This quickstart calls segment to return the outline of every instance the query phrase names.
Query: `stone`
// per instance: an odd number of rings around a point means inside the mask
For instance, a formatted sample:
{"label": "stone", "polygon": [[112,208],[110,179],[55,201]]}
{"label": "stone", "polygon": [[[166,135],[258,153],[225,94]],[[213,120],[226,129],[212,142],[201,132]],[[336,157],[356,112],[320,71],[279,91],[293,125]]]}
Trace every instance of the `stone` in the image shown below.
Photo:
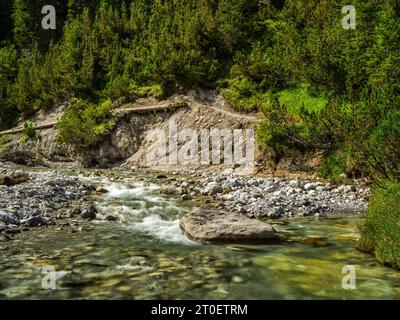
{"label": "stone", "polygon": [[25,220],[20,221],[27,227],[36,227],[43,226],[48,224],[48,222],[43,216],[37,215],[38,216],[33,216]]}
{"label": "stone", "polygon": [[96,188],[96,192],[99,193],[106,193],[109,191],[103,187],[99,186]]}
{"label": "stone", "polygon": [[299,181],[297,180],[291,180],[290,182],[289,180],[289,185],[294,188],[298,188],[300,185]]}
{"label": "stone", "polygon": [[272,193],[278,190],[278,185],[274,184],[276,185],[271,185],[265,188],[264,191],[264,192],[268,193]]}
{"label": "stone", "polygon": [[332,245],[328,240],[327,238],[318,236],[308,236],[307,238],[301,241],[301,243],[308,245],[310,245],[316,247],[327,247]]}
{"label": "stone", "polygon": [[184,234],[193,241],[217,243],[252,242],[267,242],[279,240],[278,234],[272,226],[259,220],[251,219],[236,213],[226,211],[206,209],[197,209],[180,218],[180,226]]}
{"label": "stone", "polygon": [[273,207],[275,208],[271,208],[267,209],[264,215],[272,219],[279,218],[284,215],[284,210],[280,207]]}
{"label": "stone", "polygon": [[246,214],[247,213],[247,209],[243,206],[239,206],[238,208],[238,212],[241,214]]}
{"label": "stone", "polygon": [[202,192],[202,194],[207,195],[215,195],[219,193],[222,193],[223,191],[222,187],[218,184],[214,182],[211,182],[206,186]]}
{"label": "stone", "polygon": [[70,212],[71,216],[73,216],[80,215],[82,213],[82,209],[80,207],[77,207],[73,208]]}
{"label": "stone", "polygon": [[188,201],[192,199],[192,197],[191,196],[187,194],[183,194],[181,197],[181,200],[184,201]]}
{"label": "stone", "polygon": [[106,216],[105,220],[108,221],[112,222],[113,221],[117,221],[118,219],[118,217],[111,215],[107,216]]}
{"label": "stone", "polygon": [[20,221],[12,214],[7,212],[1,211],[0,212],[0,222],[1,222],[7,225],[12,224],[19,225],[20,223]]}
{"label": "stone", "polygon": [[177,193],[177,189],[175,185],[174,184],[170,184],[170,185],[161,188],[160,192],[164,194],[171,195]]}
{"label": "stone", "polygon": [[97,211],[96,207],[92,204],[88,204],[82,209],[82,213],[80,214],[81,218],[89,220],[91,220],[95,219],[97,215]]}
{"label": "stone", "polygon": [[317,186],[316,185],[315,183],[306,183],[304,186],[304,190],[315,190]]}

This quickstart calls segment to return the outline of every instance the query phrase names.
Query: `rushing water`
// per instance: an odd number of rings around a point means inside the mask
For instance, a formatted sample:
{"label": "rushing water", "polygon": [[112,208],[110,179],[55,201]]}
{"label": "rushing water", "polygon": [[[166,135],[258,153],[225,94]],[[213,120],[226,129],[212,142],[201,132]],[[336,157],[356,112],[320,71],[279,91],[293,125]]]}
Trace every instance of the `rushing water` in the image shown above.
{"label": "rushing water", "polygon": [[[97,184],[105,184],[109,192],[99,197],[96,204],[102,216],[115,215],[119,217],[119,222],[94,221],[88,230],[74,233],[61,229],[39,229],[5,244],[0,244],[0,299],[211,299],[383,299],[400,298],[400,273],[379,265],[372,256],[355,250],[359,218],[330,219],[303,218],[277,222],[275,227],[290,240],[286,243],[270,245],[199,245],[188,240],[181,233],[178,220],[189,208],[184,204],[157,194],[157,186],[140,183],[111,183],[98,178]],[[42,285],[43,274],[39,268],[50,265],[63,274],[56,282],[56,290],[43,290]],[[356,270],[356,290],[346,290],[342,289],[342,267],[352,265]]]}

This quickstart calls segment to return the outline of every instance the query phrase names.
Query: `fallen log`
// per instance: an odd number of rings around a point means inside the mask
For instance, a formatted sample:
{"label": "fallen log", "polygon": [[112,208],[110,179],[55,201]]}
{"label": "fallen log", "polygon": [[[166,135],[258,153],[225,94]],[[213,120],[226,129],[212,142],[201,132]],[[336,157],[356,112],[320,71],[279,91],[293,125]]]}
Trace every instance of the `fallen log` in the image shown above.
{"label": "fallen log", "polygon": [[0,185],[12,186],[15,185],[23,183],[29,180],[29,178],[28,174],[22,173],[16,173],[18,174],[14,174],[7,176],[0,177]]}

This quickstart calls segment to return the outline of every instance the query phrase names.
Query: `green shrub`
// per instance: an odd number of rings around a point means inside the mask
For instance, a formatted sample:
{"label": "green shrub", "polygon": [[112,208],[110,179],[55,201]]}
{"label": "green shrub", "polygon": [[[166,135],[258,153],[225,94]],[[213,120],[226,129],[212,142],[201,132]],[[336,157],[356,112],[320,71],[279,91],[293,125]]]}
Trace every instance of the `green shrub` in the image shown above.
{"label": "green shrub", "polygon": [[332,126],[331,119],[337,117],[336,107],[333,101],[321,110],[314,110],[308,111],[304,105],[299,106],[297,111],[288,109],[286,105],[281,103],[278,95],[269,93],[264,95],[263,103],[261,111],[263,112],[264,118],[258,129],[258,140],[262,146],[272,148],[283,153],[296,151],[301,152],[322,150],[328,154],[334,151],[338,146],[338,141],[335,134],[340,135],[340,133],[334,131],[336,127]]}
{"label": "green shrub", "polygon": [[326,107],[329,101],[330,94],[327,92],[319,92],[313,89],[308,85],[303,85],[279,91],[277,94],[280,104],[285,105],[289,113],[295,115],[300,111],[301,107],[304,107],[308,112],[316,111],[320,111]]}
{"label": "green shrub", "polygon": [[262,103],[262,97],[259,92],[257,84],[246,78],[239,79],[233,79],[228,82],[228,88],[222,89],[221,92],[227,101],[235,108],[241,111],[246,112],[258,111]]}
{"label": "green shrub", "polygon": [[98,105],[94,105],[79,99],[72,99],[68,108],[61,117],[57,125],[59,132],[58,136],[60,141],[69,144],[80,146],[88,146],[96,142],[99,136],[111,129],[113,122],[111,109],[112,103],[108,100]]}
{"label": "green shrub", "polygon": [[318,172],[321,176],[339,184],[345,183],[347,179],[342,177],[342,174],[350,167],[349,162],[350,153],[347,149],[343,148],[339,148],[330,154],[325,156],[321,165],[318,169]]}
{"label": "green shrub", "polygon": [[131,80],[125,76],[117,76],[117,77],[109,81],[104,90],[103,89],[103,94],[108,98],[114,101],[120,99],[123,101],[127,101],[134,100],[136,97],[135,93],[132,91],[132,87],[136,88],[136,84]]}
{"label": "green shrub", "polygon": [[23,133],[20,139],[23,142],[25,142],[29,140],[40,140],[41,138],[41,136],[39,132],[35,129],[33,124],[30,122],[25,122],[24,124]]}
{"label": "green shrub", "polygon": [[373,190],[373,195],[370,201],[366,221],[360,226],[361,236],[359,244],[360,249],[374,254],[379,262],[400,270],[400,183],[386,183],[385,188],[377,187]]}
{"label": "green shrub", "polygon": [[157,98],[161,98],[165,95],[165,91],[163,85],[157,84],[154,85],[138,87],[133,85],[131,85],[130,90],[130,92],[134,94],[138,97],[146,97],[151,96]]}
{"label": "green shrub", "polygon": [[12,137],[9,135],[2,135],[4,136],[0,136],[0,150],[5,147],[8,143],[12,141]]}

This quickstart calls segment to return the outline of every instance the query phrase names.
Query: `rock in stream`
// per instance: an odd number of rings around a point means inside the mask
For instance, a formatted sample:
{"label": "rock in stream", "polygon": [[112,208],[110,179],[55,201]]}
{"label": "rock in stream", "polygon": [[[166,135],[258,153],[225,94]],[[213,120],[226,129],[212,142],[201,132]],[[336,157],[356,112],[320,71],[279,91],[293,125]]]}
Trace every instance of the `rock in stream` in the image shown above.
{"label": "rock in stream", "polygon": [[188,238],[194,241],[203,242],[253,242],[279,240],[278,234],[272,226],[259,220],[251,219],[235,213],[217,210],[197,209],[182,217],[180,221],[181,229]]}

